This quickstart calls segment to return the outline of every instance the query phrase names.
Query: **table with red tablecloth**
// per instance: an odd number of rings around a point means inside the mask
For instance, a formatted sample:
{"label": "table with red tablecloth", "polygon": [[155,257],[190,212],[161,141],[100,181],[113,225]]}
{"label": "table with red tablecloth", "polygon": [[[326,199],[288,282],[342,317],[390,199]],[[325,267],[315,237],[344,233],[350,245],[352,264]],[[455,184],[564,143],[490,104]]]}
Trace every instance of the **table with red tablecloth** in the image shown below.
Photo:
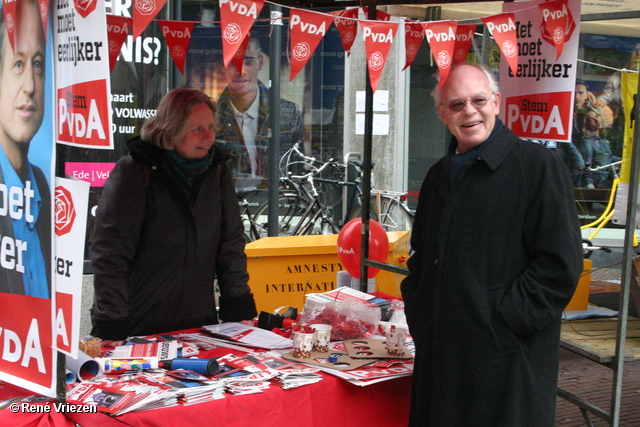
{"label": "table with red tablecloth", "polygon": [[[317,383],[286,390],[274,385],[262,393],[235,396],[227,393],[225,398],[186,406],[179,405],[166,408],[133,412],[114,417],[99,412],[87,414],[56,413],[51,403],[51,413],[14,413],[8,408],[0,411],[0,426],[24,427],[73,426],[77,424],[83,427],[101,426],[197,426],[201,425],[242,427],[247,426],[314,426],[337,425],[364,426],[407,426],[408,420],[411,380],[410,376],[393,379],[365,386],[358,386],[323,372],[323,380]],[[0,386],[0,401],[14,397],[34,395],[30,391],[2,382]],[[201,358],[219,357],[229,353],[241,354],[237,351],[222,347],[200,353]]]}

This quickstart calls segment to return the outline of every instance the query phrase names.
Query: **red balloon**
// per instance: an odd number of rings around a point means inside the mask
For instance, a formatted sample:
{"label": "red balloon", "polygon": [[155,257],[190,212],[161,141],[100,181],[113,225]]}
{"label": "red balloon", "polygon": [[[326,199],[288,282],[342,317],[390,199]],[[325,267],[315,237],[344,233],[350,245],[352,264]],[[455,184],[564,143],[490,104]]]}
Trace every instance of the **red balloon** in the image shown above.
{"label": "red balloon", "polygon": [[[362,218],[355,218],[343,226],[339,234],[337,242],[338,254],[340,260],[345,270],[349,272],[352,277],[360,279],[361,257],[362,223]],[[381,225],[374,220],[369,220],[369,253],[367,258],[374,261],[385,262],[387,258],[389,249],[389,242],[387,234]],[[368,271],[368,278],[373,278],[380,270],[369,266]]]}

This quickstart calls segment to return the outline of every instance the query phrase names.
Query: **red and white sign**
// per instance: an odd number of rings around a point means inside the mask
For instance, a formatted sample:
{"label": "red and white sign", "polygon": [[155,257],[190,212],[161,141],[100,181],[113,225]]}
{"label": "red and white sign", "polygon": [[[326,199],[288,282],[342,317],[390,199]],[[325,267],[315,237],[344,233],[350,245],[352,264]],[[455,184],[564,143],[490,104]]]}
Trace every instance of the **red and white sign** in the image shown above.
{"label": "red and white sign", "polygon": [[290,80],[293,80],[302,68],[303,69],[327,31],[334,19],[333,15],[320,13],[299,9],[291,9],[289,22],[290,34],[290,54],[291,61],[290,76]]}
{"label": "red and white sign", "polygon": [[157,20],[168,48],[177,67],[181,74],[184,74],[184,65],[186,58],[194,24],[192,21],[179,21]]}
{"label": "red and white sign", "polygon": [[108,96],[105,81],[89,81],[58,89],[58,142],[70,145],[97,148],[111,148],[110,116],[107,102]]}
{"label": "red and white sign", "polygon": [[134,39],[141,35],[144,30],[160,11],[164,6],[167,0],[133,0],[133,37]]}
{"label": "red and white sign", "polygon": [[131,18],[112,15],[107,15],[108,48],[109,57],[110,71],[114,68],[122,47],[128,35],[129,31],[133,23],[133,19]]}
{"label": "red and white sign", "polygon": [[539,5],[548,36],[556,48],[556,61],[562,54],[565,41],[571,37],[571,32],[576,27],[568,7],[567,0],[553,0],[555,1],[546,2]]}
{"label": "red and white sign", "polygon": [[[516,19],[514,13],[502,13],[502,14],[481,18],[495,40],[513,72],[515,73],[518,67],[518,51],[516,31]],[[521,1],[518,5],[522,5]]]}
{"label": "red and white sign", "polygon": [[358,23],[357,16],[358,18],[358,7],[341,11],[329,12],[336,17],[334,22],[340,35],[343,48],[349,57],[350,54],[350,50],[356,38]]}
{"label": "red and white sign", "polygon": [[433,53],[434,58],[440,73],[439,87],[443,85],[447,78],[453,63],[453,57],[456,40],[456,33],[457,21],[437,21],[423,24],[425,31],[425,36]]}
{"label": "red and white sign", "polygon": [[99,0],[74,0],[75,8],[77,12],[82,18],[86,18],[95,10]]}
{"label": "red and white sign", "polygon": [[[548,32],[542,9],[536,6],[544,4],[542,0],[535,0],[526,2],[506,3],[502,6],[504,11],[514,13],[515,30],[517,35],[517,48],[520,52],[517,68],[500,64],[500,80],[502,96],[500,116],[506,126],[523,138],[540,140],[571,141],[573,111],[573,95],[575,87],[579,34],[579,30],[573,19],[567,18],[565,35],[562,55],[558,58],[557,44],[543,35]],[[567,0],[567,16],[580,16],[580,0]]]}
{"label": "red and white sign", "polygon": [[474,24],[467,24],[463,25],[458,25],[456,29],[456,40],[454,48],[454,64],[459,64],[464,63],[468,55],[471,46],[472,46],[475,35],[475,31],[477,26]]}
{"label": "red and white sign", "polygon": [[79,334],[84,256],[84,245],[77,243],[85,241],[88,202],[90,185],[85,181],[57,177],[55,191],[55,258],[54,271],[56,278],[55,347],[62,352],[76,358],[78,353]]}
{"label": "red and white sign", "polygon": [[424,29],[422,23],[409,21],[404,23],[405,33],[405,41],[406,59],[404,68],[401,70],[403,71],[411,65],[415,59],[422,43],[424,39]]}
{"label": "red and white sign", "polygon": [[264,4],[264,0],[220,0],[219,5],[220,10],[224,68],[228,67],[235,54],[260,13]]}
{"label": "red and white sign", "polygon": [[370,82],[373,92],[375,92],[381,75],[398,28],[398,24],[393,22],[375,21],[362,21],[361,19],[360,24],[362,28]]}

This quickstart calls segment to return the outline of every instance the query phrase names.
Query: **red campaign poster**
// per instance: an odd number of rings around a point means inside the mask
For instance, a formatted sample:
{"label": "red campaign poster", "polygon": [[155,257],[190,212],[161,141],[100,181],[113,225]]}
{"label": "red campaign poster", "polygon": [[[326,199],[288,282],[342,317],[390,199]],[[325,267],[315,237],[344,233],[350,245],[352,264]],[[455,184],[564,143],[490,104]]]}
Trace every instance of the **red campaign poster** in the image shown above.
{"label": "red campaign poster", "polygon": [[107,15],[108,50],[109,56],[110,72],[114,68],[122,47],[128,35],[130,27],[132,27],[133,19],[131,18],[112,15]]}
{"label": "red campaign poster", "polygon": [[363,28],[363,39],[364,41],[370,82],[373,92],[375,92],[395,36],[397,32],[398,23],[379,21],[362,21],[361,19],[360,24]]}
{"label": "red campaign poster", "polygon": [[415,59],[422,43],[424,39],[424,29],[422,23],[416,21],[414,22],[408,21],[410,22],[405,22],[405,39],[406,59],[404,68],[401,70],[403,71],[411,65]]}
{"label": "red campaign poster", "polygon": [[163,35],[168,48],[177,67],[181,74],[184,74],[184,65],[188,50],[194,23],[189,21],[178,21],[158,20]]}
{"label": "red campaign poster", "polygon": [[358,16],[358,7],[341,11],[331,12],[330,13],[335,16],[334,22],[340,35],[342,45],[348,57],[350,54],[350,50],[355,40],[357,32],[358,22],[357,18]]}
{"label": "red campaign poster", "polygon": [[223,59],[224,67],[227,68],[258,16],[264,5],[264,0],[220,0],[219,6],[220,10],[223,51]]}
{"label": "red campaign poster", "polygon": [[500,49],[507,61],[513,73],[517,73],[518,63],[518,53],[515,18],[514,13],[503,13],[497,15],[481,18],[494,38]]}
{"label": "red campaign poster", "polygon": [[475,32],[477,26],[474,24],[466,24],[464,25],[458,25],[456,29],[456,42],[454,46],[454,64],[460,64],[466,61],[469,52],[474,40]]}
{"label": "red campaign poster", "polygon": [[308,11],[300,9],[291,9],[289,22],[290,34],[290,50],[291,56],[290,81],[294,79],[301,69],[303,69],[327,31],[334,19],[332,15]]}
{"label": "red campaign poster", "polygon": [[144,30],[160,11],[164,6],[167,0],[134,0],[133,15],[133,37],[134,39],[141,35]]}
{"label": "red campaign poster", "polygon": [[568,23],[573,20],[571,13],[568,8],[567,0],[555,0],[538,5],[542,13],[543,20],[547,30],[556,49],[556,60],[559,59],[562,54],[564,45],[566,39],[571,37],[571,35],[568,31]]}
{"label": "red campaign poster", "polygon": [[456,39],[456,33],[457,21],[438,21],[425,23],[424,22],[425,36],[429,44],[440,73],[439,87],[443,85],[447,78],[453,63],[453,55]]}

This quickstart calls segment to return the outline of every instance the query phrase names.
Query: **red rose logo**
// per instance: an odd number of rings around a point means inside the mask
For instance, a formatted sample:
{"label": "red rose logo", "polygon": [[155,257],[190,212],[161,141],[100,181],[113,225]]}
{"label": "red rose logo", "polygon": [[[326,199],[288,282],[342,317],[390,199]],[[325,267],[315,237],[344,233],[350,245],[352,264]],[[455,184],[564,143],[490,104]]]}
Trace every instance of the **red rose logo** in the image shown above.
{"label": "red rose logo", "polygon": [[308,59],[311,54],[311,49],[308,43],[304,42],[300,42],[293,48],[292,53],[293,56],[296,60],[301,61]]}
{"label": "red rose logo", "polygon": [[231,23],[225,27],[223,36],[226,41],[231,44],[235,44],[242,41],[242,31],[239,25],[235,23]]}
{"label": "red rose logo", "polygon": [[369,66],[372,70],[376,71],[381,69],[382,67],[383,69],[384,62],[383,55],[379,52],[375,52],[370,56],[369,61]]}
{"label": "red rose logo", "polygon": [[502,51],[504,55],[510,58],[514,57],[517,53],[517,49],[515,45],[510,40],[506,40],[503,44],[502,47]]}
{"label": "red rose logo", "polygon": [[173,47],[172,52],[172,56],[177,59],[181,59],[186,57],[186,54],[184,48],[181,46],[177,45]]}
{"label": "red rose logo", "polygon": [[156,4],[154,0],[135,0],[135,7],[141,15],[151,15],[155,12],[156,8]]}
{"label": "red rose logo", "polygon": [[437,55],[436,61],[441,68],[447,68],[450,66],[451,62],[451,58],[448,51],[444,50]]}
{"label": "red rose logo", "polygon": [[76,216],[76,212],[71,193],[65,188],[61,186],[57,186],[55,192],[55,232],[57,236],[61,236],[70,232],[73,226]]}

